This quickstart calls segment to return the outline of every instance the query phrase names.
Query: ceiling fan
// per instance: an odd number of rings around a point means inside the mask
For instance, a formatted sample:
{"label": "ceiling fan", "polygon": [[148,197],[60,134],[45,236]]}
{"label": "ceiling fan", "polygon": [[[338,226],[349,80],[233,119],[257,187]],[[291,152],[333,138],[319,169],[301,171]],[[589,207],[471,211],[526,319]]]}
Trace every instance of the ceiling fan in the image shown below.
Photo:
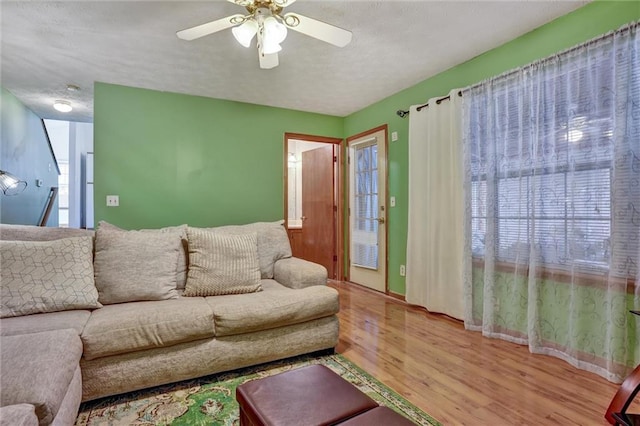
{"label": "ceiling fan", "polygon": [[246,8],[248,15],[237,14],[180,31],[176,33],[179,38],[185,40],[192,40],[233,27],[232,32],[237,41],[245,47],[249,47],[254,36],[257,36],[257,46],[259,55],[260,69],[271,69],[278,65],[278,53],[281,49],[280,45],[286,37],[288,28],[339,47],[345,47],[352,39],[352,32],[296,13],[282,14],[284,7],[292,4],[297,0],[226,0]]}

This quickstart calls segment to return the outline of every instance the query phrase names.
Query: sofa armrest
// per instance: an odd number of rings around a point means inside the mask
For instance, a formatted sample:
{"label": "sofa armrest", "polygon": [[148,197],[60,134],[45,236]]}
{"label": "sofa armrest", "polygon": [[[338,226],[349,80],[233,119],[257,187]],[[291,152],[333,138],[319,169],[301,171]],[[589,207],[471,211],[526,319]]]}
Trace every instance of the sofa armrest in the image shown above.
{"label": "sofa armrest", "polygon": [[295,257],[281,259],[276,262],[274,266],[274,279],[284,286],[294,289],[300,289],[315,285],[326,285],[328,274],[326,268],[321,265]]}

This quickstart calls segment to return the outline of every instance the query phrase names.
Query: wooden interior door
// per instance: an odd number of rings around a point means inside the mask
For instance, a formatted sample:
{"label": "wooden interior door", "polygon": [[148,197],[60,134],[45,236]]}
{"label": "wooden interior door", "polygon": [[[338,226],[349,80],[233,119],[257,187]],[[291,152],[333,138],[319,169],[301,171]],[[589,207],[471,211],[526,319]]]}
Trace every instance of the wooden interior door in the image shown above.
{"label": "wooden interior door", "polygon": [[335,203],[334,190],[334,145],[327,146],[307,151],[302,153],[302,234],[303,258],[322,265],[327,269],[329,278],[335,278],[335,234],[334,207]]}

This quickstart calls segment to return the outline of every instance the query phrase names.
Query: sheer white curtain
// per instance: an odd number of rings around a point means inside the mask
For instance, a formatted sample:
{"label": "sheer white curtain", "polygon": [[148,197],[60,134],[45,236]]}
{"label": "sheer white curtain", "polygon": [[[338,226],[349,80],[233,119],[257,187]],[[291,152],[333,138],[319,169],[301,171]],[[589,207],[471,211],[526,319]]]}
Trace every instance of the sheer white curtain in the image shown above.
{"label": "sheer white curtain", "polygon": [[437,98],[429,100],[429,106],[418,111],[416,106],[411,106],[409,128],[409,213],[406,282],[406,298],[407,302],[425,307],[428,311],[442,313],[462,320],[464,311],[462,276],[463,237],[463,213],[462,158],[460,140],[461,100],[456,89],[449,93],[449,99],[439,102]]}
{"label": "sheer white curtain", "polygon": [[488,335],[529,345],[531,352],[553,355],[613,381],[621,381],[640,360],[640,325],[628,311],[640,308],[640,41],[637,23],[531,65],[484,82],[465,91],[463,104],[463,149],[465,164],[465,326]]}

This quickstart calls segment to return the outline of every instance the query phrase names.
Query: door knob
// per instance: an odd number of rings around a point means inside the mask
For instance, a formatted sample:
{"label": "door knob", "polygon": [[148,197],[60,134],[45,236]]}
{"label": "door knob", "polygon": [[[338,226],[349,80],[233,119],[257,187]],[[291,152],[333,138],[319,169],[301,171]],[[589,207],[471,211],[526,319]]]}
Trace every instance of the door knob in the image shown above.
{"label": "door knob", "polygon": [[376,219],[380,224],[384,224],[385,222],[385,221],[384,217],[380,217]]}

